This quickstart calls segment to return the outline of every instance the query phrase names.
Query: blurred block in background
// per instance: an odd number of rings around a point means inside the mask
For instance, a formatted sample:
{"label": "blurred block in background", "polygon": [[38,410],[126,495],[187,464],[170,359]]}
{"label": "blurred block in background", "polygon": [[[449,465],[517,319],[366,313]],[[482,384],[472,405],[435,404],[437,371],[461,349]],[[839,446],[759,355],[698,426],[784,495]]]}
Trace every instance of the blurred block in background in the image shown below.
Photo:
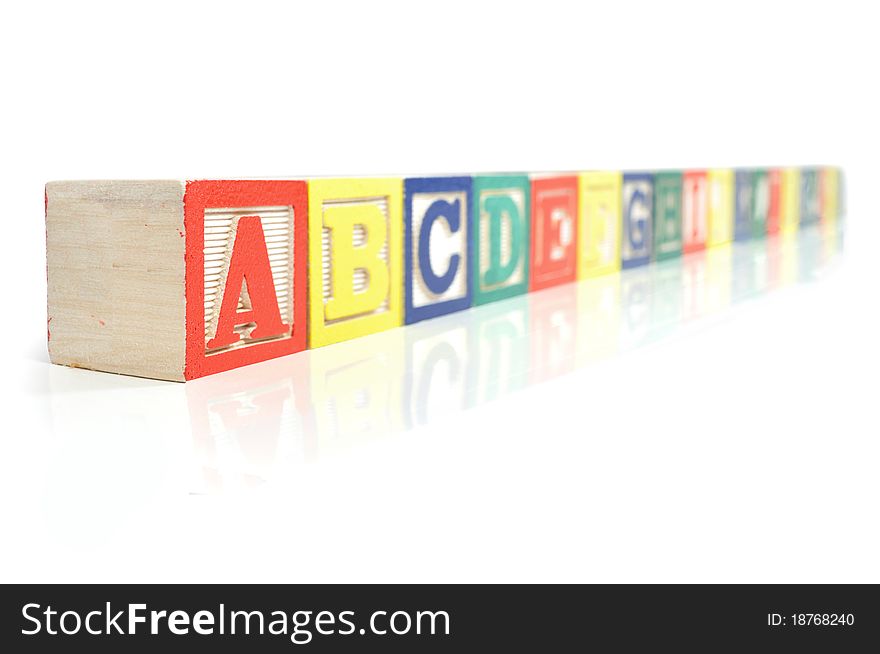
{"label": "blurred block in background", "polygon": [[621,244],[621,184],[622,178],[620,172],[588,172],[580,175],[579,190],[580,225],[577,234],[578,278],[583,278],[613,272],[620,269]]}
{"label": "blurred block in background", "polygon": [[621,252],[621,268],[631,268],[650,263],[652,251],[653,198],[654,188],[653,175],[644,173],[625,173],[623,177],[622,190],[622,198],[623,226]]}

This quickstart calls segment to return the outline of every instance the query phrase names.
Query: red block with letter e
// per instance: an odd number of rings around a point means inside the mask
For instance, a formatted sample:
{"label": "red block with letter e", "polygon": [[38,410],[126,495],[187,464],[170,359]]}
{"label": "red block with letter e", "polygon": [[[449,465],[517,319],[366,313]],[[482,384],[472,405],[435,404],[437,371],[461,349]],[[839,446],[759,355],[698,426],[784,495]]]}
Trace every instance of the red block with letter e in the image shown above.
{"label": "red block with letter e", "polygon": [[536,177],[531,180],[532,203],[530,251],[531,256],[529,290],[534,291],[560,284],[575,281],[577,272],[576,233],[578,222],[578,189],[576,176],[560,176],[556,177]]}

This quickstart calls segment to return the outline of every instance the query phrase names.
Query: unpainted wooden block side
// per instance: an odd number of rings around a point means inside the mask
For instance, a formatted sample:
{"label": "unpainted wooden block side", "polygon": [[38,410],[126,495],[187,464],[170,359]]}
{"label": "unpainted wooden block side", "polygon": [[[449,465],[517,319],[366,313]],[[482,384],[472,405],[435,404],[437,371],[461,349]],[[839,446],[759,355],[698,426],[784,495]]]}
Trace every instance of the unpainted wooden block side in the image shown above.
{"label": "unpainted wooden block side", "polygon": [[185,353],[185,240],[183,204],[184,184],[179,181],[53,181],[46,185],[46,215],[49,355],[53,363],[137,376],[183,381]]}

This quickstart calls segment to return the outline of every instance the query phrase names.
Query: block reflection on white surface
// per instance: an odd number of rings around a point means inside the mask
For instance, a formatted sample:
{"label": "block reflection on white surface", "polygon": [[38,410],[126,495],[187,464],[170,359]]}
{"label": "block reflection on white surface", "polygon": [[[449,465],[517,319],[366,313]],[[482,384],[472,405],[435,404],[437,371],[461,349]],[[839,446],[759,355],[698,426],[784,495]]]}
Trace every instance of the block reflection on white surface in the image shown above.
{"label": "block reflection on white surface", "polygon": [[671,336],[686,325],[691,329],[712,316],[734,311],[737,303],[818,275],[840,250],[839,229],[806,229],[799,234],[729,244],[664,262],[565,285],[336,345],[188,383],[186,392],[197,449],[211,486],[223,484],[218,480],[252,475],[265,479],[290,468],[278,465],[331,455],[335,451],[394,435],[557,377],[621,352],[629,352]]}
{"label": "block reflection on white surface", "polygon": [[[639,357],[638,349],[695,329],[719,316],[729,318],[743,301],[820,277],[842,250],[842,226],[824,224],[793,234],[720,246],[661,263],[596,277],[395,329],[177,385],[54,367],[49,370],[52,427],[59,441],[55,457],[92,461],[90,474],[98,487],[114,486],[131,498],[138,495],[137,485],[163,484],[169,463],[162,451],[192,449],[192,455],[172,460],[189,460],[195,473],[190,491],[203,492],[248,488],[295,473],[297,466],[406,432],[625,353]],[[119,452],[114,474],[98,465],[97,450]],[[89,433],[87,426],[97,411],[108,418],[86,439],[66,435]],[[193,436],[185,445],[171,435],[184,430]],[[141,470],[135,478],[123,472],[128,468]],[[63,513],[64,500],[50,510]]]}

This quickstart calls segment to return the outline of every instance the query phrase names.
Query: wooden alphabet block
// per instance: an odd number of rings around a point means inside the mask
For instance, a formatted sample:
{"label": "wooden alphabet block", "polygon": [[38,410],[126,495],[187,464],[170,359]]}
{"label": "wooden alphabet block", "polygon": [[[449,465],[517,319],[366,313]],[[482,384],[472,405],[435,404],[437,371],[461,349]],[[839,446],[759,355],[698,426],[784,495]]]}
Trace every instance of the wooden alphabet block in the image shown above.
{"label": "wooden alphabet block", "polygon": [[767,171],[767,176],[768,192],[769,196],[766,223],[766,230],[768,235],[774,235],[779,233],[781,224],[781,200],[782,170],[774,168]]}
{"label": "wooden alphabet block", "polygon": [[399,326],[403,317],[403,259],[402,181],[398,179],[327,179],[309,181],[309,342],[311,347],[318,347]]}
{"label": "wooden alphabet block", "polygon": [[579,279],[617,271],[621,268],[621,195],[622,177],[619,172],[589,172],[579,175],[579,227],[577,231],[578,243],[578,275]]}
{"label": "wooden alphabet block", "polygon": [[621,268],[630,268],[650,263],[652,251],[652,236],[654,184],[653,175],[641,173],[624,173],[622,187],[623,232],[621,251]]}
{"label": "wooden alphabet block", "polygon": [[735,187],[734,210],[734,240],[739,241],[749,240],[752,236],[752,224],[754,209],[754,176],[753,171],[741,169],[735,171],[734,183]]}
{"label": "wooden alphabet block", "polygon": [[822,222],[831,222],[836,221],[839,215],[840,201],[840,188],[839,179],[840,177],[838,168],[829,168],[827,167],[820,170],[820,196],[821,218]]}
{"label": "wooden alphabet block", "polygon": [[529,269],[529,244],[530,186],[528,177],[520,175],[476,176],[473,181],[475,227],[472,231],[472,246],[473,304],[479,305],[525,293],[528,287]]}
{"label": "wooden alphabet block", "polygon": [[691,253],[705,249],[708,232],[708,188],[707,173],[703,171],[688,171],[683,174],[682,207],[682,233],[683,241],[682,248],[684,253]]}
{"label": "wooden alphabet block", "polygon": [[435,178],[412,178],[405,180],[405,244],[404,248],[405,276],[405,320],[407,324],[468,308],[472,299],[471,265],[472,199],[472,182],[470,177],[439,177]]}
{"label": "wooden alphabet block", "polygon": [[683,181],[681,172],[657,172],[654,177],[655,192],[654,223],[653,229],[654,239],[653,247],[654,251],[654,258],[659,261],[679,257],[682,252],[682,185]]}
{"label": "wooden alphabet block", "polygon": [[713,169],[708,172],[709,195],[709,228],[707,246],[712,247],[728,243],[733,240],[734,186],[734,171],[726,169]]}
{"label": "wooden alphabet block", "polygon": [[538,177],[531,180],[531,216],[529,290],[533,291],[576,280],[577,269],[578,181],[576,176]]}
{"label": "wooden alphabet block", "polygon": [[308,219],[305,182],[299,181],[115,181],[51,182],[46,187],[49,352],[53,363],[146,377],[183,381],[302,350],[306,345],[306,227]]}
{"label": "wooden alphabet block", "polygon": [[[801,263],[806,275],[816,268],[814,259],[830,256],[843,233],[835,223],[845,210],[842,171],[835,168],[785,168],[643,173],[591,172],[578,175],[492,175],[395,179],[131,181],[49,182],[45,193],[49,352],[52,363],[145,377],[182,381],[349,339],[587,277],[617,272],[628,332],[644,342],[638,307],[655,302],[657,325],[673,322],[667,316],[691,316],[700,297],[709,309],[729,303],[731,262],[748,273],[734,283],[734,299],[745,299],[769,284],[797,278],[796,245],[799,225],[821,223],[822,231]],[[547,324],[535,319],[536,361],[556,354],[542,339],[574,304],[565,299],[558,311],[551,294],[530,304]],[[681,252],[700,252],[708,247],[703,268],[678,264]],[[638,301],[677,283],[684,278],[684,299],[665,292],[661,299]],[[529,302],[520,297],[495,308],[499,314],[515,313]],[[508,319],[485,331],[488,342],[512,330]],[[469,338],[467,348],[478,357],[495,352]],[[646,265],[653,259],[671,261],[620,275],[619,270]],[[518,379],[529,371],[527,362],[513,372]],[[576,341],[563,355],[580,356]],[[754,239],[745,249],[730,242]],[[704,283],[714,275],[721,283]]]}
{"label": "wooden alphabet block", "polygon": [[803,225],[810,225],[818,223],[821,215],[819,170],[812,168],[801,169],[801,175],[800,222]]}
{"label": "wooden alphabet block", "polygon": [[768,217],[770,212],[771,198],[770,178],[767,170],[755,170],[753,173],[753,203],[751,219],[751,236],[756,239],[765,237],[768,230]]}
{"label": "wooden alphabet block", "polygon": [[800,170],[795,168],[786,168],[781,170],[780,201],[780,232],[784,234],[792,234],[798,230],[800,215]]}

